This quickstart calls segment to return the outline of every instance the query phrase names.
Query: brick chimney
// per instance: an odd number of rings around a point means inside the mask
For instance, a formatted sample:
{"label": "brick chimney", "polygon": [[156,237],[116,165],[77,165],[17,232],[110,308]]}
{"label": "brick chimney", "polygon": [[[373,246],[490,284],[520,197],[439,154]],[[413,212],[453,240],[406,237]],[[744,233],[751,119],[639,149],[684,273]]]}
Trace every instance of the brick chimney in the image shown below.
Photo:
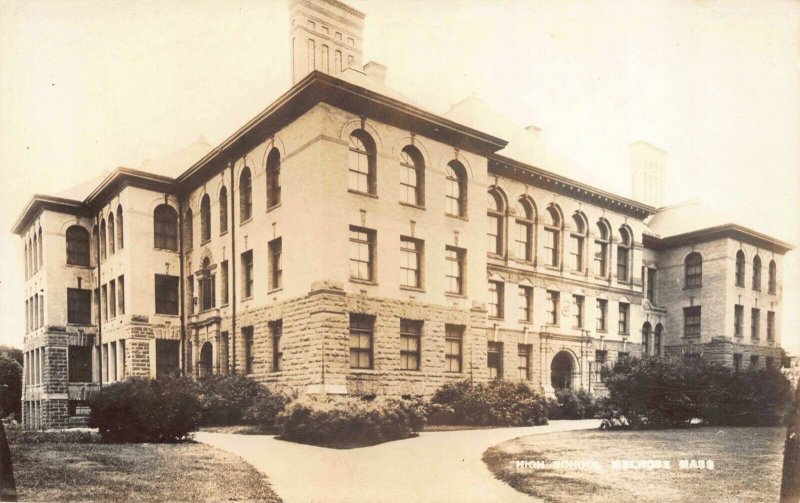
{"label": "brick chimney", "polygon": [[629,145],[629,151],[631,178],[631,197],[635,200],[657,208],[663,206],[664,182],[667,154],[668,153],[644,141],[637,141]]}

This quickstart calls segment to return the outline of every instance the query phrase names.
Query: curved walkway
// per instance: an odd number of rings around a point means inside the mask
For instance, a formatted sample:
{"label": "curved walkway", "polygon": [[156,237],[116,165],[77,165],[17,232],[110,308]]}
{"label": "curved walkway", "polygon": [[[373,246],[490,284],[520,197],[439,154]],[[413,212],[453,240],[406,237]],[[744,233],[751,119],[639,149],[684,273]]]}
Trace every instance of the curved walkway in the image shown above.
{"label": "curved walkway", "polygon": [[271,436],[227,434],[201,432],[195,433],[195,439],[238,455],[268,476],[273,490],[287,503],[317,502],[321,503],[434,502],[531,503],[534,499],[517,491],[493,477],[481,459],[486,449],[504,441],[527,435],[595,428],[599,427],[600,420],[576,420],[572,421],[553,421],[545,426],[421,433],[419,437],[356,449],[338,450],[280,441]]}

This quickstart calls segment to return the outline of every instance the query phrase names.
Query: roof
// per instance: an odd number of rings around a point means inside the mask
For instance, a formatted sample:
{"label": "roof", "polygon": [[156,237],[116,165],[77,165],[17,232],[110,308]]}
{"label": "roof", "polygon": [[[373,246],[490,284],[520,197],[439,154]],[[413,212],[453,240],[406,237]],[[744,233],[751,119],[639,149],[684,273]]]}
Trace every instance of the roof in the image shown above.
{"label": "roof", "polygon": [[198,161],[211,151],[213,146],[202,137],[193,143],[181,149],[171,153],[163,157],[153,160],[148,159],[143,162],[139,168],[140,171],[172,178],[177,178]]}

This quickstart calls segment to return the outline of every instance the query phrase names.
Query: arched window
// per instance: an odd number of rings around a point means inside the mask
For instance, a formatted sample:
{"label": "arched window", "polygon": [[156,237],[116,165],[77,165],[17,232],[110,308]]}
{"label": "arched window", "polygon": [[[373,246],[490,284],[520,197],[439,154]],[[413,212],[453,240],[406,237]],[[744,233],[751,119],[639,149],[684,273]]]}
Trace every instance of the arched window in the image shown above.
{"label": "arched window", "polygon": [[651,324],[648,322],[644,322],[642,329],[642,355],[649,355],[649,345],[651,330]]}
{"label": "arched window", "polygon": [[25,277],[28,278],[29,276],[29,249],[27,241],[26,241],[24,246],[25,258]]}
{"label": "arched window", "polygon": [[204,243],[210,240],[211,236],[211,217],[210,198],[207,193],[202,198],[200,207],[201,231],[201,243]]}
{"label": "arched window", "polygon": [[99,233],[98,224],[94,224],[92,231],[92,242],[91,257],[90,259],[96,267],[95,260],[96,262],[99,251]]}
{"label": "arched window", "polygon": [[241,173],[239,185],[240,207],[240,224],[248,220],[252,217],[252,182],[251,173],[249,167],[245,167]]}
{"label": "arched window", "polygon": [[516,244],[515,249],[516,257],[522,260],[529,261],[533,261],[532,244],[533,237],[534,215],[533,204],[527,199],[523,198],[518,201],[517,206],[515,241]]}
{"label": "arched window", "polygon": [[185,250],[191,250],[193,247],[193,213],[191,209],[188,209],[185,214],[183,225],[184,225],[184,230],[183,228],[184,236]]}
{"label": "arched window", "polygon": [[154,247],[158,249],[163,249],[173,251],[178,251],[178,216],[176,210],[168,204],[160,204],[154,211]]}
{"label": "arched window", "polygon": [[753,269],[752,286],[753,290],[761,291],[761,275],[762,263],[759,255],[756,255],[753,260]]}
{"label": "arched window", "polygon": [[90,239],[88,231],[80,225],[73,225],[68,228],[66,234],[67,265],[90,266]]}
{"label": "arched window", "polygon": [[631,235],[627,228],[623,226],[619,229],[620,239],[617,249],[617,279],[622,282],[626,282],[630,281],[630,258],[632,243]]}
{"label": "arched window", "polygon": [[467,202],[467,182],[466,171],[463,165],[456,160],[451,160],[446,167],[446,202],[445,211],[447,215],[465,217],[466,216]]}
{"label": "arched window", "polygon": [[352,132],[350,138],[348,157],[348,167],[349,171],[348,180],[348,188],[353,191],[372,194],[376,194],[376,150],[374,141],[366,131],[360,129]]}
{"label": "arched window", "polygon": [[223,186],[220,191],[219,198],[219,220],[220,234],[227,232],[228,228],[228,200],[227,189]]}
{"label": "arched window", "polygon": [[608,277],[608,251],[610,236],[610,231],[608,225],[602,219],[597,222],[598,234],[595,240],[594,255],[594,266],[595,274],[600,277]]}
{"label": "arched window", "polygon": [[487,212],[488,218],[488,227],[487,234],[489,239],[488,242],[489,247],[488,251],[493,254],[502,255],[503,251],[504,215],[505,210],[504,201],[501,195],[495,189],[491,189],[488,193],[488,208]]}
{"label": "arched window", "polygon": [[37,246],[38,254],[38,265],[37,269],[43,267],[43,235],[41,226],[38,231],[38,248]]}
{"label": "arched window", "polygon": [[405,203],[420,206],[424,206],[424,160],[421,154],[417,148],[410,145],[403,148],[400,154],[401,162],[401,176],[400,189],[401,191],[400,200]]}
{"label": "arched window", "polygon": [[660,323],[655,326],[654,335],[653,354],[657,356],[661,356],[662,339],[663,329],[663,325]]}
{"label": "arched window", "polygon": [[267,159],[266,173],[267,195],[267,207],[270,208],[280,204],[281,200],[281,189],[280,174],[281,164],[280,153],[277,148],[273,148],[270,152]]}
{"label": "arched window", "polygon": [[584,271],[584,254],[585,238],[587,231],[587,227],[585,217],[580,213],[575,213],[572,218],[574,228],[570,236],[570,246],[569,253],[570,267],[573,271],[580,272]]}
{"label": "arched window", "polygon": [[777,290],[777,268],[775,260],[771,260],[769,264],[768,292],[771,294],[775,294]]}
{"label": "arched window", "polygon": [[100,257],[101,260],[105,260],[106,256],[107,244],[106,223],[104,218],[100,224]]}
{"label": "arched window", "polygon": [[119,204],[116,212],[117,242],[117,247],[119,250],[123,249],[124,245],[123,217],[123,211],[121,206]]}
{"label": "arched window", "polygon": [[684,263],[685,267],[685,288],[696,288],[702,286],[702,257],[698,252],[693,252],[686,256]]}
{"label": "arched window", "polygon": [[547,209],[547,218],[544,229],[544,244],[546,264],[557,268],[560,264],[561,231],[563,223],[559,209],[554,205],[550,205]]}
{"label": "arched window", "polygon": [[735,272],[736,286],[745,287],[745,255],[742,250],[738,250],[736,256],[736,268]]}
{"label": "arched window", "polygon": [[207,256],[203,261],[201,274],[199,279],[200,293],[201,310],[206,310],[215,307],[215,276],[211,273],[210,260]]}
{"label": "arched window", "polygon": [[115,227],[114,216],[113,212],[108,215],[108,226],[107,230],[108,232],[108,245],[109,255],[113,255],[115,252]]}

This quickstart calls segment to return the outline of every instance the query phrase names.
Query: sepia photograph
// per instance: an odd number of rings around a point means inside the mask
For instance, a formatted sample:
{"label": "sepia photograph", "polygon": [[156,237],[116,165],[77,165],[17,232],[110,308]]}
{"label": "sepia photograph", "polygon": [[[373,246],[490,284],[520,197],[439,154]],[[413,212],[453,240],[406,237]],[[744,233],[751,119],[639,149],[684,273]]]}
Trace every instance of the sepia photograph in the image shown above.
{"label": "sepia photograph", "polygon": [[782,0],[0,0],[0,501],[356,503],[596,503],[800,503],[800,1]]}

